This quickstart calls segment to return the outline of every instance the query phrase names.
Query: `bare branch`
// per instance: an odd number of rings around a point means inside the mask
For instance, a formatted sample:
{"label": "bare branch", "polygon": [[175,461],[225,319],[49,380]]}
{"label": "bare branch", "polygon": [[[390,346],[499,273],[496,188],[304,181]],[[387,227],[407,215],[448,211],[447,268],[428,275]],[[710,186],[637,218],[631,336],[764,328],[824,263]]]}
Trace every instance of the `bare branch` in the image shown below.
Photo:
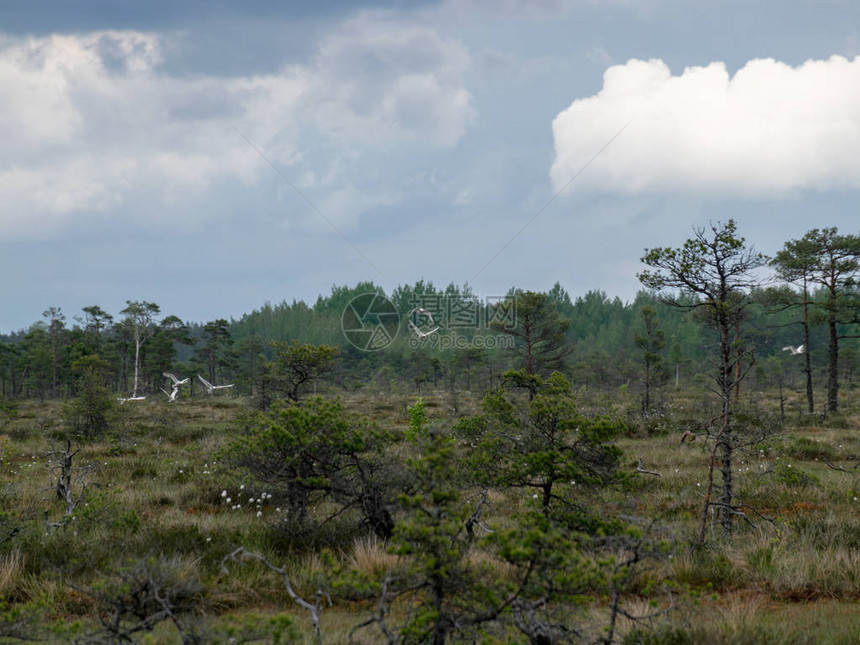
{"label": "bare branch", "polygon": [[835,466],[829,462],[826,458],[822,458],[822,461],[829,467],[834,470],[844,472],[849,474],[853,474],[852,472],[843,468],[836,466]]}
{"label": "bare branch", "polygon": [[638,459],[638,465],[635,471],[642,474],[646,474],[655,476],[660,477],[661,475],[654,471],[645,470],[642,466],[642,459],[640,456]]}
{"label": "bare branch", "polygon": [[385,645],[394,645],[396,641],[395,637],[390,630],[386,622],[386,616],[388,613],[389,602],[388,597],[388,585],[395,580],[391,576],[391,572],[387,570],[382,583],[379,600],[377,608],[377,612],[361,623],[351,629],[348,636],[350,644],[354,643],[353,637],[356,632],[364,627],[376,623],[385,638]]}
{"label": "bare branch", "polygon": [[222,559],[222,570],[227,573],[226,562],[230,560],[242,564],[245,559],[254,559],[259,561],[272,571],[281,576],[288,594],[294,602],[308,611],[315,634],[315,641],[318,645],[322,645],[323,641],[320,619],[320,607],[323,594],[322,590],[318,590],[315,604],[311,604],[302,598],[294,591],[285,568],[275,566],[265,556],[249,551],[242,545]]}
{"label": "bare branch", "polygon": [[488,489],[484,489],[480,495],[480,499],[475,510],[465,522],[465,527],[470,541],[474,539],[474,527],[476,526],[489,534],[493,531],[481,520],[483,506],[486,502],[488,493]]}

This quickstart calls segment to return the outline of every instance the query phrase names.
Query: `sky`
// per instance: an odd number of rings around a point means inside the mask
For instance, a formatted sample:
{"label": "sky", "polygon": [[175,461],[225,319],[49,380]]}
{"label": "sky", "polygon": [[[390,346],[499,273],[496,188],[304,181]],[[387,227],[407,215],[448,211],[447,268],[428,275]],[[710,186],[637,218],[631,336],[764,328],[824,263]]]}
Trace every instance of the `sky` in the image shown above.
{"label": "sky", "polygon": [[439,287],[468,284],[479,297],[501,296],[511,287],[545,291],[559,281],[574,299],[595,288],[630,302],[640,287],[636,276],[645,248],[681,245],[699,227],[733,218],[748,244],[769,255],[814,227],[836,226],[845,233],[860,233],[860,4],[852,0],[727,1],[675,0],[452,0],[352,2],[100,1],[33,0],[2,5],[0,31],[0,334],[28,328],[50,307],[61,307],[69,322],[95,304],[116,316],[128,301],[148,301],[188,322],[238,318],[268,302],[315,301],[334,287],[370,280],[388,290],[424,278]]}

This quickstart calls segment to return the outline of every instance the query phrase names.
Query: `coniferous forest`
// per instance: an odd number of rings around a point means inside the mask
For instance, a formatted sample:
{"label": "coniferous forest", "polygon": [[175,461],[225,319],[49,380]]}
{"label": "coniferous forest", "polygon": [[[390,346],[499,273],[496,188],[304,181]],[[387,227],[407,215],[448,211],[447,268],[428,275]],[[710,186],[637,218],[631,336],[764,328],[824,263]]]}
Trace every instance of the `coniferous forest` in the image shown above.
{"label": "coniferous forest", "polygon": [[267,303],[237,320],[183,321],[153,302],[129,300],[113,311],[101,302],[70,313],[50,305],[30,327],[0,337],[0,642],[151,643],[850,643],[860,634],[860,418],[855,384],[860,334],[860,235],[815,228],[766,258],[730,219],[695,229],[683,246],[646,249],[638,278],[643,288],[630,303],[598,290],[570,295],[559,280],[547,293],[512,287],[506,294],[476,295],[468,284],[436,285],[428,279],[387,291],[372,282],[336,286],[313,302]]}

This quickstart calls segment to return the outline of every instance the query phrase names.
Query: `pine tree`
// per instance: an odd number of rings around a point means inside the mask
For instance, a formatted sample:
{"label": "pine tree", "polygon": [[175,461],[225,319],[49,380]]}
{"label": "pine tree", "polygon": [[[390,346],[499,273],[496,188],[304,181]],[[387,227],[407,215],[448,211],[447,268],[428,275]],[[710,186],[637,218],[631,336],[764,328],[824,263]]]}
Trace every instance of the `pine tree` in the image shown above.
{"label": "pine tree", "polygon": [[[721,526],[725,536],[731,536],[733,515],[732,458],[735,444],[732,393],[744,374],[735,369],[739,365],[738,340],[735,336],[749,303],[744,293],[759,284],[753,272],[767,263],[765,256],[745,246],[744,239],[738,236],[734,219],[724,223],[713,223],[707,228],[694,229],[696,234],[679,248],[655,248],[647,251],[641,261],[652,268],[637,275],[646,288],[660,291],[664,300],[676,306],[697,312],[702,322],[716,332],[719,338],[717,386],[721,401],[721,426],[715,438],[715,446],[720,448],[721,458],[722,490],[719,502]],[[704,541],[707,515],[711,505],[710,496],[712,485],[710,477],[700,525],[700,541]],[[676,296],[677,290],[695,295],[698,299],[687,303]],[[711,474],[717,459],[713,454],[708,467]]]}

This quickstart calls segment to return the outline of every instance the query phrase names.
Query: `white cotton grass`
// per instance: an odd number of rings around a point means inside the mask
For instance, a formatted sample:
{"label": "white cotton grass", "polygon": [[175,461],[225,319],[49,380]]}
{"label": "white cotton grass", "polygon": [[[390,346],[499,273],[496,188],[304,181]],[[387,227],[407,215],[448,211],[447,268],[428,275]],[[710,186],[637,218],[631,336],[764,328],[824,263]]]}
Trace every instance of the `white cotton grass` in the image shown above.
{"label": "white cotton grass", "polygon": [[[265,504],[274,497],[271,493],[264,491],[257,494],[251,490],[245,491],[246,485],[242,483],[235,495],[237,503],[233,503],[233,498],[228,491],[228,489],[223,489],[220,496],[224,501],[225,504],[230,505],[230,509],[234,511],[240,511],[242,507],[241,499],[246,491],[249,496],[246,504],[246,508],[255,512],[256,518],[262,518],[266,510]],[[278,507],[275,512],[280,513],[282,508]]]}

